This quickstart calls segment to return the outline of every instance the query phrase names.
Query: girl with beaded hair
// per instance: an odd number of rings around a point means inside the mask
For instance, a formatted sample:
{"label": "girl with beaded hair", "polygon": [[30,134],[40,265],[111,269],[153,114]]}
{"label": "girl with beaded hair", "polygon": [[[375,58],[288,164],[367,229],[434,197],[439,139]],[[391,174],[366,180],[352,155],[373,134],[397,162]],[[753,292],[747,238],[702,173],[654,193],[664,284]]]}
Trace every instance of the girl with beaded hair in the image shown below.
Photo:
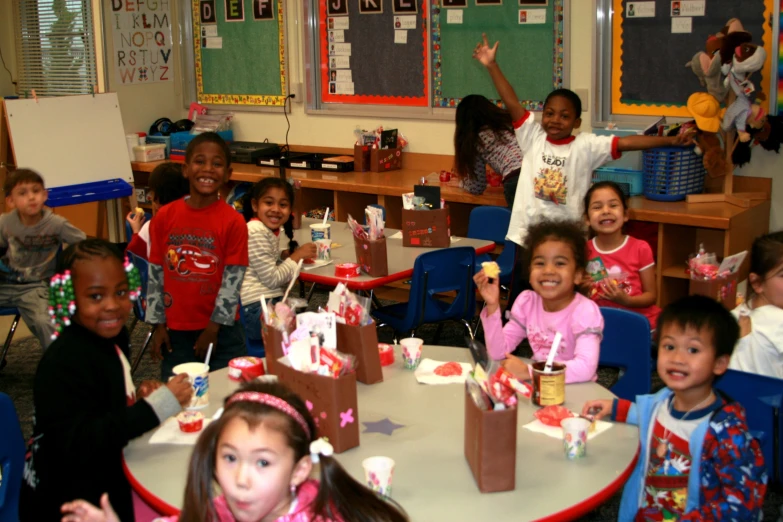
{"label": "girl with beaded hair", "polygon": [[[192,453],[181,513],[155,522],[393,522],[405,522],[409,519],[399,507],[353,479],[333,456],[333,448],[325,438],[318,438],[314,420],[304,401],[284,385],[275,381],[255,380],[245,384],[226,399],[223,414],[203,430]],[[63,505],[63,522],[118,522],[118,517],[104,495],[100,508],[80,500]],[[319,467],[318,480],[311,478],[315,463]]]}
{"label": "girl with beaded hair", "polygon": [[34,428],[25,466],[21,505],[21,520],[60,520],[60,505],[78,497],[97,502],[105,491],[110,494],[120,520],[134,521],[131,489],[123,472],[122,451],[128,441],[154,428],[188,403],[192,392],[184,374],[175,377],[166,385],[156,381],[144,381],[137,391],[132,382],[129,362],[129,335],[125,325],[130,314],[132,302],[140,293],[140,277],[136,270],[111,243],[97,239],[87,239],[68,247],[61,257],[57,273],[50,282],[50,312],[56,326],[55,339],[39,363],[34,382]]}

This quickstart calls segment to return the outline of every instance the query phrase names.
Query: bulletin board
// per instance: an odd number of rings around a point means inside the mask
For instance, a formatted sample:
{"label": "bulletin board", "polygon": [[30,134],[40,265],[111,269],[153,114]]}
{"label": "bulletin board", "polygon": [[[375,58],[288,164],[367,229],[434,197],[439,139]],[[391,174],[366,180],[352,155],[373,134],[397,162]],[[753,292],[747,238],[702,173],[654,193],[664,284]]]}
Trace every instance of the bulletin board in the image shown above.
{"label": "bulletin board", "polygon": [[[776,64],[778,71],[777,107],[777,115],[783,115],[783,31],[779,31],[778,38],[778,55],[776,60]],[[778,28],[783,27],[783,0],[781,0],[780,3]]]}
{"label": "bulletin board", "polygon": [[[373,0],[365,1],[331,0],[327,9],[327,0],[318,0],[318,8],[321,100],[326,103],[364,104],[421,107],[428,107],[429,79],[427,57],[427,13],[430,0]],[[333,6],[339,6],[337,13]]]}
{"label": "bulletin board", "polygon": [[[763,90],[768,98],[761,104],[769,109],[769,88],[773,72],[773,26],[774,0],[702,0],[704,15],[691,16],[685,28],[679,24],[675,26],[674,5],[699,6],[699,2],[673,2],[669,0],[656,0],[649,2],[630,0],[613,0],[614,17],[612,23],[612,103],[611,110],[612,114],[690,117],[685,105],[691,93],[707,91],[700,84],[696,76],[685,64],[700,50],[704,50],[708,36],[717,33],[731,17],[740,19],[746,31],[752,34],[753,42],[763,46],[767,52],[767,59],[762,70],[751,78],[758,90]],[[654,3],[654,16],[638,16],[642,11],[639,6]],[[636,17],[627,16],[629,7],[633,4]]]}
{"label": "bulletin board", "polygon": [[195,66],[197,97],[199,103],[259,106],[284,106],[287,94],[285,56],[284,10],[281,0],[191,0],[192,4]]}
{"label": "bulletin board", "polygon": [[[541,110],[546,96],[554,89],[563,87],[564,52],[563,33],[564,16],[563,0],[542,0],[527,2],[522,0],[463,0],[436,0],[432,7],[432,21],[434,106],[439,107],[455,107],[465,95],[479,94],[496,101],[498,95],[488,74],[480,63],[471,58],[474,48],[485,32],[491,45],[499,41],[497,61],[527,110]],[[458,23],[454,17],[460,13],[448,13],[458,10],[463,12]],[[466,7],[451,7],[462,4]]]}

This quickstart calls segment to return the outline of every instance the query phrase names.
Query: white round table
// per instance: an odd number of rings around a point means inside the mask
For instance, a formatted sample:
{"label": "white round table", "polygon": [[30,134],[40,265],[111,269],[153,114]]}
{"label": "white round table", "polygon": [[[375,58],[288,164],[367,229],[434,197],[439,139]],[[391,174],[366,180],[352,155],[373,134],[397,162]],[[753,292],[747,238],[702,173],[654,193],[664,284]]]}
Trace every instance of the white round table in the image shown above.
{"label": "white round table", "polygon": [[[388,419],[403,426],[389,435],[378,433],[362,433],[360,446],[336,456],[345,469],[362,483],[364,479],[361,461],[369,456],[386,455],[396,461],[392,497],[403,507],[414,522],[449,520],[481,521],[564,520],[575,519],[600,505],[620,489],[629,476],[637,457],[639,437],[637,427],[618,423],[588,442],[588,457],[577,461],[565,460],[562,441],[521,428],[534,419],[535,406],[525,399],[520,400],[518,419],[516,489],[508,492],[480,494],[464,455],[464,411],[465,393],[463,385],[419,385],[411,371],[402,368],[398,346],[395,364],[384,368],[384,382],[373,385],[358,384],[358,422],[368,422]],[[127,475],[134,489],[145,501],[164,514],[175,514],[180,508],[186,484],[186,473],[192,446],[148,444],[151,432],[129,443],[124,452]],[[566,386],[566,407],[578,412],[587,399],[614,397],[607,389],[593,382]],[[226,369],[210,374],[210,404],[203,412],[209,417],[222,405],[223,399],[239,385],[228,379]],[[425,345],[422,356],[442,361],[473,362],[467,349]]]}

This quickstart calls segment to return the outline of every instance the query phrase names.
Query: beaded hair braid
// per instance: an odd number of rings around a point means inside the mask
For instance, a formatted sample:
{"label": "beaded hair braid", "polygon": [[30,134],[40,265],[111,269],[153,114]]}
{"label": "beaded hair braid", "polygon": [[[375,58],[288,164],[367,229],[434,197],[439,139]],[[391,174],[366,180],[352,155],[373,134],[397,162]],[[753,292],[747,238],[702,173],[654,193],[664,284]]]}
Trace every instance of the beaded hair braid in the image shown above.
{"label": "beaded hair braid", "polygon": [[[61,274],[56,274],[51,278],[49,290],[49,303],[48,312],[55,330],[51,337],[53,341],[59,336],[63,329],[71,324],[71,318],[76,310],[74,289],[70,270],[66,270]],[[130,288],[129,296],[132,301],[136,301],[141,295],[141,277],[137,268],[125,256],[124,267]]]}

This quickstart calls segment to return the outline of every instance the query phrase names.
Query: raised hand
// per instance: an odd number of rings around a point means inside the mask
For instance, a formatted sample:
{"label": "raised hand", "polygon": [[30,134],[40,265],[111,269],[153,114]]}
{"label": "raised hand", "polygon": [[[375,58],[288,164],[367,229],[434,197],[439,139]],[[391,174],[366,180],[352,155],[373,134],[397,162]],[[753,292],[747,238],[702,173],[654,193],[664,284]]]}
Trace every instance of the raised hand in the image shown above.
{"label": "raised hand", "polygon": [[487,67],[495,63],[495,58],[499,44],[499,41],[495,42],[494,46],[490,47],[485,32],[482,35],[482,42],[478,43],[475,48],[473,54],[473,58],[477,59],[483,66]]}

